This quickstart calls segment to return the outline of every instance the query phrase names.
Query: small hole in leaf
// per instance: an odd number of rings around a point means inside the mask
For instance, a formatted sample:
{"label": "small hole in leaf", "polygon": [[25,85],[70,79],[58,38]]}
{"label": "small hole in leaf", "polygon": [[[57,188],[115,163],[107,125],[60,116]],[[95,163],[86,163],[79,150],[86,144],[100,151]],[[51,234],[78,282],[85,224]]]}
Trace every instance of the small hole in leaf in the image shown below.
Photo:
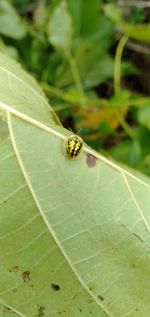
{"label": "small hole in leaf", "polygon": [[30,272],[29,271],[25,271],[22,273],[22,277],[24,281],[25,282],[29,282],[30,280]]}

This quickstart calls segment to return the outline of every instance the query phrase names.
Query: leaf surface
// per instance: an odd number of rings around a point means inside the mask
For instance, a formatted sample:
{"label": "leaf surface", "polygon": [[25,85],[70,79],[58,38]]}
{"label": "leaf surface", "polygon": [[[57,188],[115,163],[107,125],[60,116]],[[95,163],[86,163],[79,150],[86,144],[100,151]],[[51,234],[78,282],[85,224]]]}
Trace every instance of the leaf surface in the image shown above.
{"label": "leaf surface", "polygon": [[63,0],[57,8],[55,9],[53,14],[50,19],[48,26],[48,37],[50,42],[54,47],[58,48],[67,49],[71,46],[72,36],[72,19],[70,14],[68,10],[66,1]]}
{"label": "leaf surface", "polygon": [[[0,54],[0,65],[3,65],[3,71],[0,75],[0,88],[3,92],[2,76],[5,76],[5,89],[8,95],[0,97],[0,107],[7,118],[9,137],[0,143],[0,248],[1,252],[0,259],[1,276],[0,291],[2,316],[15,316],[28,317],[55,316],[75,317],[79,316],[110,317],[147,317],[150,310],[149,296],[150,288],[149,276],[150,272],[149,246],[150,224],[150,186],[84,145],[84,150],[79,159],[72,161],[65,157],[63,151],[63,141],[67,132],[53,122],[53,117],[47,112],[47,103],[39,88],[32,94],[37,84],[15,64],[10,65]],[[26,90],[26,96],[30,95],[30,103],[29,99],[19,107],[13,105],[10,98],[20,101],[21,95],[21,87]],[[29,104],[33,104],[38,108],[33,110]],[[14,84],[14,77],[16,82],[16,88],[11,89]],[[22,85],[18,90],[17,84]],[[8,72],[14,75],[8,76]]]}
{"label": "leaf surface", "polygon": [[0,33],[13,39],[17,39],[18,40],[24,38],[27,33],[27,25],[26,25],[18,14],[14,7],[11,4],[11,3],[6,0],[1,0],[0,3]]}

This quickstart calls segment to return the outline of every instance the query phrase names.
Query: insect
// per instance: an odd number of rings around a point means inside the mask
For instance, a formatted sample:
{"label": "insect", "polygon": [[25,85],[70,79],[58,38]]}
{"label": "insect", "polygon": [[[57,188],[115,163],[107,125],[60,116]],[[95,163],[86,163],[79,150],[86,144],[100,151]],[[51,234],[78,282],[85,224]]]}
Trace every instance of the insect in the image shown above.
{"label": "insect", "polygon": [[64,145],[64,147],[65,155],[70,159],[74,159],[78,158],[81,153],[83,145],[83,141],[79,136],[75,135],[70,135],[70,136],[66,138]]}

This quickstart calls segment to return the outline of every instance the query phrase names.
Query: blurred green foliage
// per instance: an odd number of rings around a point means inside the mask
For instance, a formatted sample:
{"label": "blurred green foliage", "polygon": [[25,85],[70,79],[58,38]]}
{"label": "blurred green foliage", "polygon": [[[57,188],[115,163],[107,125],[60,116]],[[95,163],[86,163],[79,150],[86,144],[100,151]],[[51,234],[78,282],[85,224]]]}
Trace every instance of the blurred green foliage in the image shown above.
{"label": "blurred green foliage", "polygon": [[[148,45],[150,40],[150,24],[148,23],[150,12],[139,7],[129,7],[124,3],[123,7],[119,7],[115,1],[93,0],[59,0],[47,1],[41,0],[37,1],[25,0],[0,0],[0,50],[21,62],[28,71],[34,75],[47,95],[52,106],[59,116],[65,127],[70,128],[75,132],[82,128],[80,134],[88,144],[93,146],[97,150],[102,152],[106,155],[111,156],[117,160],[150,175],[150,103],[149,90],[141,89],[140,74],[141,69],[134,63],[134,59],[144,54],[142,50],[143,45]],[[128,48],[128,43],[132,44],[131,47],[138,47],[138,51]],[[143,73],[146,71],[143,64]],[[132,50],[132,58],[129,57]]]}

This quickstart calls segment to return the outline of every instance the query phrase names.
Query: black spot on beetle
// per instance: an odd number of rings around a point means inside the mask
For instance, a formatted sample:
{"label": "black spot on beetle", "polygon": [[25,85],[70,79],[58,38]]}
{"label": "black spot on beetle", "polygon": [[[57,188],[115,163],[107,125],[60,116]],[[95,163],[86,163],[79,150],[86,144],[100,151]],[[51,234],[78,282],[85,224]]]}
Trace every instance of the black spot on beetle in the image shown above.
{"label": "black spot on beetle", "polygon": [[104,297],[102,295],[98,294],[97,297],[99,299],[102,301],[104,300]]}
{"label": "black spot on beetle", "polygon": [[96,164],[96,157],[91,154],[88,153],[87,156],[86,162],[89,168],[94,167]]}
{"label": "black spot on beetle", "polygon": [[58,284],[52,283],[51,284],[51,288],[55,291],[59,291],[60,290],[60,286]]}
{"label": "black spot on beetle", "polygon": [[28,271],[24,271],[22,274],[23,281],[25,282],[29,282],[30,280],[30,272]]}

